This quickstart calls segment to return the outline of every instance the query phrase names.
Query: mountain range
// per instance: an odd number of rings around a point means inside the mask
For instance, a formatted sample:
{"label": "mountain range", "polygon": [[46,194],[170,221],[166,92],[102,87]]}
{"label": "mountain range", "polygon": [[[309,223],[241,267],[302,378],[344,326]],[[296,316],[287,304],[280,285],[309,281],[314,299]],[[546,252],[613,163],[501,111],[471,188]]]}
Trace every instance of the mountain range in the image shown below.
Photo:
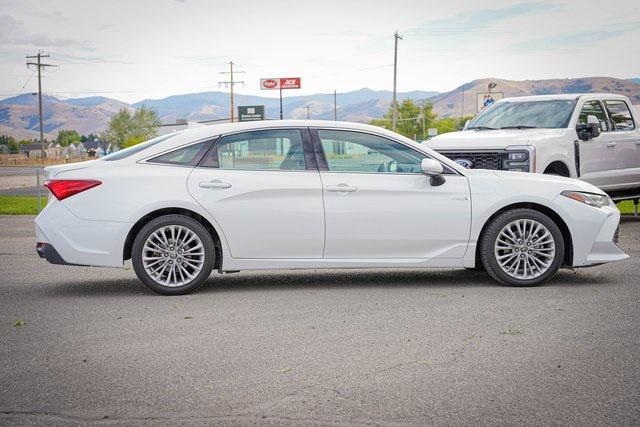
{"label": "mountain range", "polygon": [[[96,133],[106,127],[111,116],[121,108],[137,108],[143,105],[155,109],[163,123],[174,123],[179,119],[197,121],[221,119],[229,116],[229,93],[214,91],[171,96],[160,99],[147,99],[131,104],[105,97],[93,97],[62,99],[47,95],[43,96],[45,137],[53,139],[61,129],[76,129],[80,134]],[[487,92],[489,83],[497,83],[492,91],[501,93],[504,97],[561,93],[598,92],[612,92],[627,95],[634,104],[640,104],[640,79],[625,80],[607,77],[585,77],[587,78],[519,81],[489,78],[475,80],[448,92],[416,91],[398,93],[398,99],[431,100],[437,113],[442,117],[476,114],[478,93]],[[6,134],[19,139],[38,138],[39,132],[37,97],[30,94],[24,94],[0,100],[0,134]],[[392,93],[388,91],[378,91],[365,88],[354,91],[337,94],[338,120],[365,122],[384,116],[391,102]],[[286,91],[283,103],[284,118],[305,119],[308,106],[311,119],[333,119],[333,94],[295,95],[290,97]],[[279,115],[279,99],[275,98],[236,94],[235,105],[264,105],[267,119],[276,119]]]}

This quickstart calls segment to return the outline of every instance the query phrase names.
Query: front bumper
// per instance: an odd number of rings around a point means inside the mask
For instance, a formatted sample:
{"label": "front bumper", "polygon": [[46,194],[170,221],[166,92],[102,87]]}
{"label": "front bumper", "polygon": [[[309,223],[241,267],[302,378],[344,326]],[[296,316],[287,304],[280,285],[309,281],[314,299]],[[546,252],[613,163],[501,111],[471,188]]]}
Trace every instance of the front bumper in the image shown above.
{"label": "front bumper", "polygon": [[585,267],[622,260],[629,257],[617,245],[617,234],[620,218],[620,214],[617,208],[611,206],[596,208],[589,206],[563,196],[558,196],[554,202],[556,208],[563,218],[570,230],[573,244],[573,267]]}

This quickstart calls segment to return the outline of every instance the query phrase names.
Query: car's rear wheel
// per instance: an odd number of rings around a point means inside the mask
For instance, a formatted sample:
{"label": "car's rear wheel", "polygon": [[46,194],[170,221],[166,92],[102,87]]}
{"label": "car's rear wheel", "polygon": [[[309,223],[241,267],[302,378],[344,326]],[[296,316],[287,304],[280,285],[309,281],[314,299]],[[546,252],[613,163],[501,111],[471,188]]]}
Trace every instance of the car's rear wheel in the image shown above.
{"label": "car's rear wheel", "polygon": [[510,286],[531,286],[539,284],[557,272],[562,263],[564,256],[564,242],[562,234],[556,223],[545,214],[531,209],[514,209],[503,213],[494,218],[485,231],[481,243],[481,259],[486,270],[493,278],[502,284]]}
{"label": "car's rear wheel", "polygon": [[154,219],[144,226],[137,235],[134,241],[132,249],[132,261],[134,269],[138,277],[147,287],[163,295],[176,295],[190,292],[202,286],[210,275],[214,263],[215,249],[213,239],[204,226],[192,218],[182,215],[171,214]]}

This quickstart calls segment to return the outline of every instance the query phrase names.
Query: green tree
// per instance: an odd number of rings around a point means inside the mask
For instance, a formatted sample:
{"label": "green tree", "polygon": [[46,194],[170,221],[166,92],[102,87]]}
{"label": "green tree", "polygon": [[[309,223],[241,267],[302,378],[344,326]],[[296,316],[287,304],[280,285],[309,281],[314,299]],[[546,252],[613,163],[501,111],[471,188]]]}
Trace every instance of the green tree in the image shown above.
{"label": "green tree", "polygon": [[76,143],[81,141],[81,137],[79,133],[75,130],[60,130],[57,135],[56,142],[62,146],[67,146],[71,143]]}
{"label": "green tree", "polygon": [[86,135],[83,134],[81,137],[81,142],[92,141],[98,139],[98,135],[96,135],[92,133]]}
{"label": "green tree", "polygon": [[15,139],[13,137],[5,135],[0,135],[0,145],[8,145],[12,142],[15,143]]}
{"label": "green tree", "polygon": [[[398,111],[396,132],[414,140],[421,141],[427,138],[427,129],[432,126],[437,116],[433,111],[433,104],[429,101],[421,101],[418,103],[411,99],[405,99],[398,106]],[[382,119],[374,119],[371,124],[391,130],[392,128],[393,109],[391,105],[388,111]]]}
{"label": "green tree", "polygon": [[9,153],[17,153],[19,149],[19,145],[13,137],[5,135],[0,135],[0,146],[6,146],[7,149]]}
{"label": "green tree", "polygon": [[101,138],[111,143],[116,143],[121,149],[155,137],[157,133],[157,128],[161,123],[155,111],[149,108],[143,106],[132,114],[130,110],[126,108],[120,109],[111,119],[107,130],[101,133]]}
{"label": "green tree", "polygon": [[19,145],[18,144],[15,140],[10,140],[7,145],[9,152],[13,154],[18,153],[19,149]]}
{"label": "green tree", "polygon": [[[422,141],[428,138],[428,128],[436,128],[439,134],[462,130],[466,121],[472,118],[472,116],[443,118],[439,119],[433,109],[433,104],[429,101],[421,101],[418,103],[410,99],[405,99],[398,107],[398,116],[396,132],[417,141]],[[383,118],[371,120],[371,124],[391,130],[393,113],[391,106]]]}

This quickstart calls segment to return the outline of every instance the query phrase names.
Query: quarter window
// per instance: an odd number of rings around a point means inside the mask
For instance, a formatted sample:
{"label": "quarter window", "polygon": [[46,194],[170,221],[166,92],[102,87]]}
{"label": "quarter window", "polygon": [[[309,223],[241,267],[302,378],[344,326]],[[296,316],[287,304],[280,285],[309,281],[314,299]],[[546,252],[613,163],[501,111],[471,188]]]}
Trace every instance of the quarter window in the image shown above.
{"label": "quarter window", "polygon": [[600,124],[600,130],[603,132],[610,131],[609,126],[606,114],[600,102],[595,100],[585,102],[580,113],[578,120],[580,124],[588,124],[588,116],[591,115],[595,116],[598,120]]}
{"label": "quarter window", "polygon": [[203,162],[201,166],[225,169],[250,170],[305,170],[306,166],[301,134],[299,130],[282,129],[284,130],[268,130],[248,132],[226,136],[212,149]]}
{"label": "quarter window", "polygon": [[206,141],[175,150],[156,157],[150,160],[148,162],[174,165],[189,166],[195,166],[204,155],[211,145],[212,141]]}
{"label": "quarter window", "polygon": [[345,131],[325,130],[319,130],[318,133],[328,165],[329,171],[372,173],[421,173],[421,162],[426,156],[400,143],[378,136],[362,133]]}
{"label": "quarter window", "polygon": [[631,130],[635,128],[634,121],[628,106],[625,101],[612,100],[608,101],[604,101],[610,116],[614,130]]}

